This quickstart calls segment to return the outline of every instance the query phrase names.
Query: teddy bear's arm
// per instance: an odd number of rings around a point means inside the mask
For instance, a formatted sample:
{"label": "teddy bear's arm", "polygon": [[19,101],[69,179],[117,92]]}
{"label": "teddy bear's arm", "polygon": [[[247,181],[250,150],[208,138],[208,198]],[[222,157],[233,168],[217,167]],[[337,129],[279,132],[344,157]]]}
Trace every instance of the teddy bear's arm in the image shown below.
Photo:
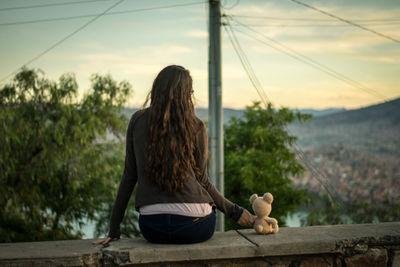
{"label": "teddy bear's arm", "polygon": [[268,218],[265,218],[265,221],[271,224],[276,224],[277,226],[278,222],[275,218],[266,217]]}

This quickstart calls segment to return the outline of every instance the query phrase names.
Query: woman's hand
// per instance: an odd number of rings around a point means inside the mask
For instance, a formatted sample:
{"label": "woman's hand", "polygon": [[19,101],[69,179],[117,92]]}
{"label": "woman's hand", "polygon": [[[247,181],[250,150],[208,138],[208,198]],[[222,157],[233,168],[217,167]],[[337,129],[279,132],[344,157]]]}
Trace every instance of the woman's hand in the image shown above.
{"label": "woman's hand", "polygon": [[91,243],[94,245],[96,245],[100,244],[105,245],[114,240],[110,237],[105,237],[107,238],[100,239]]}
{"label": "woman's hand", "polygon": [[249,227],[253,226],[255,220],[255,216],[251,214],[248,210],[244,209],[241,216],[237,222],[240,226]]}

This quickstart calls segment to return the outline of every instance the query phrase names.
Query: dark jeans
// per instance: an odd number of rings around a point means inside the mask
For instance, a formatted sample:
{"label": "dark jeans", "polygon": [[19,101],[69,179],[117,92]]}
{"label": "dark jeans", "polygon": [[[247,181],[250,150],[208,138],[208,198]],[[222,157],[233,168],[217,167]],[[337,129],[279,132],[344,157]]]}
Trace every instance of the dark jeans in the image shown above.
{"label": "dark jeans", "polygon": [[169,214],[144,215],[140,215],[139,220],[139,227],[144,238],[148,241],[152,243],[184,244],[196,243],[205,241],[212,237],[215,230],[216,219],[215,210],[214,208],[210,215],[203,217],[193,217]]}

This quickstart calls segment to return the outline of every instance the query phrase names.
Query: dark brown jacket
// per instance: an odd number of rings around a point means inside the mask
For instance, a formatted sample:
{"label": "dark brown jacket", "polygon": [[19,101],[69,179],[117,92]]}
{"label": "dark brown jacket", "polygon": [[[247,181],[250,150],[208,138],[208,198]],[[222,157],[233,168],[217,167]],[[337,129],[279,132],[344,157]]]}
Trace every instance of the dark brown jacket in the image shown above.
{"label": "dark brown jacket", "polygon": [[215,206],[226,215],[236,221],[239,219],[243,211],[241,207],[224,198],[210,182],[207,172],[207,147],[208,143],[206,129],[204,123],[198,118],[198,127],[195,133],[196,143],[201,155],[197,162],[201,175],[199,182],[196,178],[193,171],[189,174],[189,178],[181,190],[172,195],[160,189],[159,186],[150,179],[146,179],[145,172],[146,159],[145,156],[145,146],[148,135],[148,125],[149,109],[145,109],[137,112],[132,116],[127,130],[125,167],[111,215],[109,236],[113,238],[120,238],[120,224],[123,218],[129,199],[137,182],[137,187],[135,199],[136,210],[145,205],[160,203],[209,203]]}

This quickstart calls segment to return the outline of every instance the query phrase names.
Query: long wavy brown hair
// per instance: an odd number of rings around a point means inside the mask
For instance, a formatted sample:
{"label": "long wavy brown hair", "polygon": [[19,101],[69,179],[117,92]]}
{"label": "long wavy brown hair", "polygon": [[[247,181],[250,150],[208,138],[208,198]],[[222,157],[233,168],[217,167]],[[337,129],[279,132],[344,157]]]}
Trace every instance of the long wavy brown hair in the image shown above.
{"label": "long wavy brown hair", "polygon": [[147,99],[145,105],[146,105],[150,96],[149,119],[149,136],[146,146],[146,165],[145,170],[147,178],[154,180],[160,187],[163,190],[173,193],[181,189],[189,176],[195,174],[197,178],[199,174],[195,159],[197,150],[195,141],[196,119],[192,97],[192,79],[188,70],[178,65],[172,65],[166,67],[159,73],[154,81],[150,94]]}

